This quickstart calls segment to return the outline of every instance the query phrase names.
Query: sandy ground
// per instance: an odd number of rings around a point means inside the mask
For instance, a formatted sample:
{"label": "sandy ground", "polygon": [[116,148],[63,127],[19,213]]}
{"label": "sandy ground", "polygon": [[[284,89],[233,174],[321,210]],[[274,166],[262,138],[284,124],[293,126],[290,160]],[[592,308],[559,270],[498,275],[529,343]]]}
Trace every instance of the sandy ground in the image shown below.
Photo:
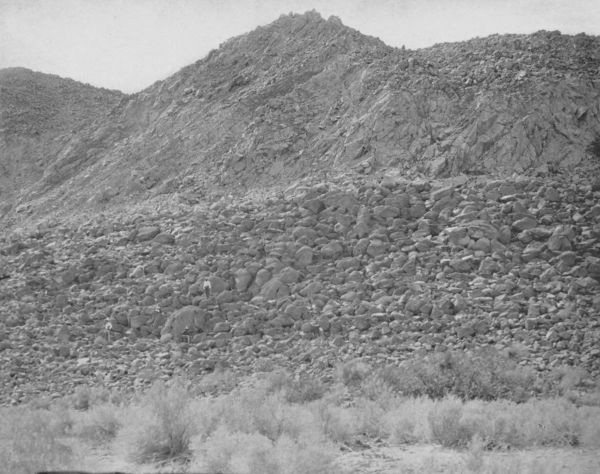
{"label": "sandy ground", "polygon": [[[346,450],[340,454],[338,464],[349,474],[418,474],[422,473],[439,474],[447,474],[489,472],[501,474],[513,473],[517,474],[600,474],[600,451],[588,449],[541,449],[501,452],[483,452],[482,457],[477,460],[469,451],[459,451],[432,445],[407,445],[399,447],[373,447],[362,449]],[[104,449],[92,449],[88,446],[79,445],[79,452],[83,455],[80,465],[82,469],[94,471],[116,471],[135,474],[186,472],[183,467],[175,465],[138,465],[122,459]]]}
{"label": "sandy ground", "polygon": [[[478,472],[516,473],[563,474],[600,474],[600,452],[589,450],[567,449],[542,449],[506,452],[484,452],[479,464],[472,454],[431,445],[408,445],[401,447],[385,447],[349,452],[341,456],[340,461],[341,465],[352,473],[376,474],[449,473]],[[493,465],[497,470],[490,470]]]}

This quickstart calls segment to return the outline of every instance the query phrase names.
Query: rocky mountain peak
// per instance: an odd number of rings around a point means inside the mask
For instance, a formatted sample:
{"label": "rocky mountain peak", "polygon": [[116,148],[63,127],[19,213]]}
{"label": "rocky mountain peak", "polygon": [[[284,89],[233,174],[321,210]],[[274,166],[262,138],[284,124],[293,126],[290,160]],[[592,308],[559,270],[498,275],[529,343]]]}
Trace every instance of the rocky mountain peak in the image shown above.
{"label": "rocky mountain peak", "polygon": [[[41,169],[19,187],[20,192],[5,201],[6,214],[17,220],[56,211],[60,212],[142,202],[147,199],[182,193],[192,196],[254,192],[292,184],[299,179],[318,180],[344,173],[370,173],[392,169],[408,175],[445,177],[466,174],[551,172],[571,168],[586,160],[588,146],[600,135],[599,38],[583,35],[572,36],[543,31],[530,35],[495,35],[459,43],[447,43],[416,51],[392,48],[343,24],[334,17],[325,20],[315,11],[283,16],[270,24],[229,40],[200,60],[139,93],[128,96],[65,82],[39,92],[25,80],[2,90],[5,96],[28,98],[9,109],[17,112],[3,120],[18,134],[37,123],[59,136],[42,133],[29,145],[45,151]],[[31,159],[20,138],[3,142],[0,159],[8,171]]]}

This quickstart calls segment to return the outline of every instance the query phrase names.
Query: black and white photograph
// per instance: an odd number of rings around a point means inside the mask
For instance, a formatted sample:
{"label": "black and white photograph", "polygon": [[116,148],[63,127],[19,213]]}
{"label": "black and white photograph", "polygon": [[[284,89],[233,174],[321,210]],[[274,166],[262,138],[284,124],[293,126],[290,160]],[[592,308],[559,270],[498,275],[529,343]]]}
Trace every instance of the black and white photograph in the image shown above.
{"label": "black and white photograph", "polygon": [[600,474],[600,0],[0,0],[0,474]]}

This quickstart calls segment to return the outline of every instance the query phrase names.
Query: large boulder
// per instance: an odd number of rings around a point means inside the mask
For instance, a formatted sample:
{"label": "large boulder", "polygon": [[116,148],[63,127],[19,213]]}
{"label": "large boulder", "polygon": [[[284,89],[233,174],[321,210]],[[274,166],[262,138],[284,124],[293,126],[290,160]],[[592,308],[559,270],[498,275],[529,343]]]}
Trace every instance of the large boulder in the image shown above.
{"label": "large boulder", "polygon": [[161,331],[161,334],[171,334],[174,339],[178,339],[187,330],[195,330],[202,331],[206,329],[207,319],[206,315],[199,307],[190,305],[189,306],[185,306],[177,310],[168,317]]}

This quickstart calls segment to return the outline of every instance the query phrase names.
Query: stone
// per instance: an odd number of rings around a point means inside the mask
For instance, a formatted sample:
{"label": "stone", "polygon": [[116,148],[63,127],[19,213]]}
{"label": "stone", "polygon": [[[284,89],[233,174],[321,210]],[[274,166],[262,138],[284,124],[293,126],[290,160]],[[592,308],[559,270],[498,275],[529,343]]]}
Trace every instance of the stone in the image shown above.
{"label": "stone", "polygon": [[[171,245],[175,243],[175,239],[172,234],[171,234],[167,232],[161,232],[157,234],[151,239],[155,242],[160,244]],[[138,240],[140,240],[140,237],[138,233]],[[146,240],[150,240],[148,239],[143,239]]]}
{"label": "stone", "polygon": [[139,242],[143,242],[148,241],[152,239],[160,233],[160,227],[156,226],[145,226],[140,228],[137,232],[136,239]]}
{"label": "stone", "polygon": [[241,268],[236,270],[234,274],[236,290],[240,292],[245,292],[251,284],[253,277],[251,273],[245,268]]}
{"label": "stone", "polygon": [[186,330],[205,330],[207,326],[207,321],[206,314],[198,306],[186,306],[174,312],[168,317],[161,331],[161,334],[171,334],[175,339],[179,339]]}
{"label": "stone", "polygon": [[322,257],[327,259],[331,259],[336,258],[343,253],[344,249],[340,242],[336,241],[331,241],[320,248],[320,252]]}
{"label": "stone", "polygon": [[277,275],[278,279],[282,281],[285,284],[292,284],[297,282],[300,278],[300,272],[292,267],[286,267],[280,271]]}
{"label": "stone", "polygon": [[313,262],[313,252],[311,248],[307,246],[303,246],[297,250],[294,257],[294,261],[297,266],[301,268],[304,268],[309,265]]}
{"label": "stone", "polygon": [[531,217],[524,217],[513,222],[512,225],[513,230],[517,232],[522,232],[522,231],[535,228],[537,226],[537,222],[535,218]]}
{"label": "stone", "polygon": [[261,296],[268,300],[277,300],[285,297],[290,294],[289,287],[283,282],[279,278],[275,277],[270,280],[262,286],[260,293]]}

